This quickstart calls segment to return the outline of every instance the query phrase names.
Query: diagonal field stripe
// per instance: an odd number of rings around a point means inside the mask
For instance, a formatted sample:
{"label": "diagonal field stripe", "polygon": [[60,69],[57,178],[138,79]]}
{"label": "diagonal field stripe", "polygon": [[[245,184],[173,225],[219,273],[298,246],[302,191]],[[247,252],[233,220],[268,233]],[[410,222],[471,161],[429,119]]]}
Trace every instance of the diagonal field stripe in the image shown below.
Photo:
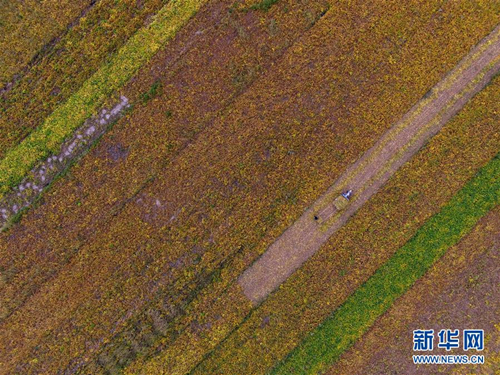
{"label": "diagonal field stripe", "polygon": [[83,84],[81,88],[47,118],[44,123],[13,149],[9,150],[0,162],[0,198],[25,176],[38,160],[45,157],[50,153],[56,153],[65,139],[80,125],[95,112],[108,96],[120,88],[169,40],[174,37],[177,32],[200,8],[208,0],[171,0],[155,14],[154,21],[134,34],[110,61],[102,66],[96,73]]}
{"label": "diagonal field stripe", "polygon": [[479,219],[500,204],[500,154],[498,154],[475,175],[438,213],[428,220],[406,244],[402,247],[336,310],[308,336],[281,362],[269,373],[274,375],[307,374],[315,374],[322,373],[338,359],[342,353],[354,344],[394,302],[397,298],[407,291],[450,247],[455,245],[475,226]]}
{"label": "diagonal field stripe", "polygon": [[[483,88],[500,69],[500,25],[479,44],[439,83],[432,89],[429,95],[418,103],[397,123],[382,136],[377,143],[355,163],[290,227],[279,237],[257,261],[240,276],[239,282],[246,296],[255,304],[263,300],[319,249],[362,205],[384,185],[386,181],[456,114],[470,98]],[[337,209],[332,201],[345,189],[352,189],[354,194],[346,208]]]}

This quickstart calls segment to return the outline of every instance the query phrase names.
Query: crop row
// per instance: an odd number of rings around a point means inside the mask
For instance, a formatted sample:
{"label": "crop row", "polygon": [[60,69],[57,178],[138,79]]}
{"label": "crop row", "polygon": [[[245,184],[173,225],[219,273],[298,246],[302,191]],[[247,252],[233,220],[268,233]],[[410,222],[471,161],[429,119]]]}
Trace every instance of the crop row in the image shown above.
{"label": "crop row", "polygon": [[[390,369],[399,373],[409,373],[413,364],[411,360],[413,346],[408,344],[413,330],[436,327],[438,330],[446,326],[465,327],[481,327],[485,332],[485,363],[477,368],[468,368],[494,374],[496,345],[493,340],[495,333],[495,309],[491,307],[497,296],[494,292],[498,267],[500,228],[500,204],[479,221],[472,231],[455,246],[449,249],[411,289],[395,302],[383,316],[379,318],[369,331],[328,370],[326,374],[364,373],[382,373]],[[452,354],[462,354],[460,347]],[[442,354],[446,350],[436,350],[435,354]]]}
{"label": "crop row", "polygon": [[168,3],[156,13],[154,21],[136,32],[117,53],[86,81],[77,92],[70,96],[66,102],[58,107],[47,117],[42,125],[30,134],[18,145],[14,148],[9,150],[0,162],[0,194],[4,194],[24,177],[36,162],[52,153],[57,152],[61,144],[69,135],[101,106],[109,95],[122,87],[133,75],[145,63],[154,55],[165,42],[173,37],[179,29],[199,8],[205,2],[201,0],[186,0]]}
{"label": "crop row", "polygon": [[[194,373],[239,373],[244,369],[256,374],[265,373],[280,360],[366,280],[399,248],[415,234],[416,230],[443,206],[475,172],[498,152],[500,138],[495,129],[498,109],[498,89],[500,82],[499,78],[482,92],[405,166],[397,172],[384,188],[374,197],[309,261],[249,316],[240,315],[238,320],[225,322],[225,332],[233,332]],[[213,346],[213,334],[218,336],[218,332],[202,332],[203,340],[197,339],[198,334],[188,330],[181,341],[155,362],[159,369],[175,353],[187,353]],[[212,315],[222,314],[226,306],[234,306],[233,302],[224,297]],[[202,316],[208,308],[204,306],[194,316]]]}
{"label": "crop row", "polygon": [[92,7],[79,22],[59,39],[47,54],[39,59],[19,80],[13,88],[3,95],[0,110],[2,114],[0,118],[0,157],[4,157],[8,149],[14,147],[34,129],[59,105],[67,99],[106,61],[125,43],[127,39],[149,20],[152,16],[165,2],[161,0],[147,0],[140,2],[133,0],[120,1],[108,0],[101,0]]}
{"label": "crop row", "polygon": [[[224,7],[209,8],[201,14],[202,19],[192,24],[179,36],[179,40],[157,56],[141,75],[142,79],[127,87],[125,93],[140,110],[118,123],[94,150],[79,165],[74,167],[68,177],[56,184],[33,215],[28,215],[22,223],[0,238],[0,249],[10,254],[9,261],[5,256],[2,266],[14,281],[4,291],[5,306],[14,307],[40,286],[49,275],[53,275],[88,238],[95,238],[122,205],[134,197],[151,175],[160,172],[176,154],[192,140],[196,132],[210,124],[211,119],[242,90],[241,83],[234,85],[234,72],[220,73],[220,65],[238,66],[238,72],[259,62],[262,70],[267,68],[285,51],[291,40],[302,32],[309,24],[304,14],[306,10],[320,13],[324,5],[322,1],[304,6],[297,6],[276,14],[270,11],[266,16],[269,21],[273,19],[283,25],[279,33],[269,36],[268,23],[258,19],[256,14],[246,14],[243,19],[226,16]],[[195,34],[197,30],[204,30],[216,22],[225,25],[197,40],[195,45],[173,65],[168,64]],[[208,90],[184,91],[174,98],[167,97],[167,88],[182,85],[187,79],[196,82]],[[234,34],[234,22],[240,22],[247,30],[244,40]],[[260,46],[264,39],[272,52],[265,54]],[[41,254],[47,255],[47,243],[51,243],[50,258]],[[154,91],[157,96],[144,103],[143,98],[152,96]],[[159,80],[156,75],[157,70],[165,72]],[[15,238],[16,249],[8,249]],[[223,20],[213,18],[212,14],[218,14]],[[227,46],[229,36],[234,47]],[[248,77],[246,85],[256,78]],[[204,44],[211,47],[200,50]],[[165,137],[164,133],[173,135]]]}
{"label": "crop row", "polygon": [[[61,354],[70,358],[83,352],[85,338],[92,342],[107,333],[118,317],[125,316],[136,302],[149,294],[148,282],[158,278],[158,273],[167,270],[174,274],[162,287],[173,284],[179,289],[203,273],[216,270],[225,257],[240,249],[244,256],[236,270],[249,263],[324,189],[346,164],[365,150],[373,134],[350,132],[349,123],[354,122],[361,129],[380,134],[432,85],[492,26],[493,21],[483,20],[484,29],[478,29],[476,23],[470,33],[449,35],[456,25],[437,29],[438,39],[453,40],[445,65],[424,61],[411,71],[412,81],[417,77],[421,79],[418,90],[391,97],[395,82],[385,82],[380,78],[387,76],[405,81],[397,66],[384,65],[380,76],[373,75],[373,66],[357,66],[339,63],[354,46],[357,53],[369,55],[372,59],[361,59],[380,67],[390,53],[411,56],[417,52],[432,60],[427,54],[439,56],[441,51],[427,50],[426,45],[409,44],[400,51],[383,51],[376,54],[376,49],[353,38],[352,24],[345,25],[349,39],[338,45],[323,42],[330,34],[332,24],[344,21],[345,14],[332,12],[333,16],[318,23],[309,35],[313,40],[304,40],[287,54],[279,67],[257,82],[234,103],[232,112],[226,113],[212,125],[210,133],[204,133],[160,174],[158,178],[118,212],[105,233],[99,232],[93,242],[81,248],[69,266],[5,324],[16,331],[32,319],[41,324],[27,330],[29,334],[28,342],[35,342],[41,330],[56,327],[54,332],[40,341],[39,350]],[[332,108],[331,96],[311,85],[311,81],[327,87],[332,75],[323,73],[336,73],[340,91],[331,93],[349,100],[348,94],[353,92],[366,101]],[[356,120],[361,113],[374,107],[378,114],[376,123]],[[86,174],[66,184],[92,184],[92,174]],[[340,156],[336,163],[332,164],[332,150],[337,148],[350,154]],[[337,120],[324,123],[317,121],[316,110],[323,119],[339,116]],[[59,334],[68,338],[72,345],[64,345],[55,338]],[[318,54],[317,66],[309,66],[311,54]],[[88,158],[98,166],[108,164],[100,158]],[[74,321],[63,321],[63,315],[75,312]],[[469,14],[471,23],[484,15],[474,12]],[[190,254],[197,245],[202,247],[201,254]],[[300,79],[306,66],[309,70],[307,79]],[[440,43],[428,33],[428,42]],[[364,35],[364,41],[373,40],[373,34]],[[192,258],[194,266],[183,267]],[[296,122],[286,121],[292,117],[298,117]],[[86,302],[77,309],[80,300]],[[390,96],[392,106],[386,105]],[[110,188],[112,194],[121,192]],[[290,177],[289,170],[297,171]],[[7,337],[16,337],[13,331]],[[44,354],[37,356],[42,362]],[[47,317],[49,310],[54,316]]]}
{"label": "crop row", "polygon": [[272,374],[316,374],[322,372],[367,331],[382,314],[404,293],[452,246],[474,227],[478,220],[494,207],[500,203],[500,154],[479,171],[477,175],[464,186],[440,212],[428,220],[406,244],[402,247],[340,306],[323,322],[283,361],[273,370]]}
{"label": "crop row", "polygon": [[0,14],[2,14],[2,20],[0,24],[0,50],[2,54],[2,62],[0,66],[0,89],[9,89],[12,85],[12,81],[29,62],[38,55],[42,55],[50,48],[51,41],[55,40],[63,34],[65,29],[70,27],[96,2],[91,0],[78,1],[64,0],[56,2],[41,2],[34,0],[19,2],[4,1],[0,6]]}
{"label": "crop row", "polygon": [[[208,9],[204,14],[204,24],[189,25],[190,31],[182,39],[188,39],[201,28],[207,35],[174,66],[175,72],[166,71],[161,84],[154,84],[159,80],[153,75],[146,75],[144,84],[135,81],[130,89],[132,93],[140,84],[143,88],[129,97],[134,97],[141,111],[133,112],[132,117],[116,125],[111,132],[89,156],[81,165],[76,166],[70,175],[64,180],[59,181],[66,191],[55,186],[50,203],[41,205],[39,209],[48,211],[45,217],[40,217],[37,212],[25,219],[32,224],[33,232],[21,236],[18,231],[23,231],[23,223],[4,236],[4,250],[8,251],[9,244],[16,242],[20,245],[15,256],[19,261],[17,270],[23,267],[24,262],[34,272],[21,279],[17,273],[13,278],[11,286],[18,288],[19,284],[30,283],[21,290],[28,293],[43,283],[43,277],[54,276],[54,270],[63,265],[78,247],[74,248],[74,243],[56,243],[57,239],[63,240],[70,235],[74,235],[73,240],[80,241],[83,235],[91,237],[101,234],[102,226],[96,231],[83,232],[77,220],[73,229],[64,218],[54,218],[54,211],[64,215],[68,209],[77,212],[88,204],[87,220],[114,215],[103,207],[108,202],[113,202],[113,194],[119,196],[123,191],[113,191],[114,186],[120,187],[120,178],[126,179],[127,172],[131,174],[129,183],[136,184],[144,182],[129,164],[118,173],[113,173],[120,163],[111,163],[107,156],[109,147],[120,148],[117,141],[124,141],[124,153],[133,162],[140,163],[139,173],[144,169],[160,171],[162,158],[168,157],[170,149],[164,148],[155,155],[158,159],[156,164],[149,164],[141,159],[148,156],[147,152],[165,144],[165,138],[158,138],[158,122],[149,118],[152,114],[168,128],[175,130],[187,123],[191,116],[197,127],[216,113],[218,109],[215,104],[220,100],[223,105],[252,81],[255,77],[250,76],[244,81],[234,79],[236,72],[246,71],[245,66],[260,63],[263,69],[269,66],[288,47],[295,37],[311,26],[311,20],[305,16],[309,12],[320,14],[324,6],[323,2],[292,6],[286,12],[282,6],[278,14],[271,10],[266,14],[267,20],[260,18],[260,13],[248,13],[234,18],[225,16],[224,9]],[[194,73],[193,80],[202,84],[202,78],[206,78],[205,84],[212,89],[211,96],[199,92],[183,91],[179,97],[166,103],[161,97],[161,92],[167,92],[168,85],[180,85]],[[211,16],[218,11],[223,15],[222,26],[215,31],[207,32],[205,28],[210,28]],[[171,59],[170,55],[161,53],[155,63],[145,73],[161,71],[165,60]],[[218,54],[218,48],[231,51],[226,45],[228,35],[232,38],[236,57],[224,53]],[[95,176],[94,166],[104,173],[96,177],[109,184],[103,186],[95,181],[88,180],[89,176]],[[226,62],[235,66],[235,71],[229,71],[221,77],[220,66]],[[269,31],[269,22],[273,19],[280,24],[280,30]],[[71,194],[71,189],[78,193],[79,185],[85,185],[85,191],[77,198]],[[242,22],[243,37],[234,34],[235,28],[239,26],[234,22]],[[211,63],[207,64],[191,60],[201,56]],[[123,201],[129,200],[135,187],[131,186]],[[200,45],[212,46],[205,53],[200,52]],[[263,40],[268,42],[269,50],[263,49],[261,45]],[[122,239],[122,243],[126,244],[137,236],[131,235],[129,239]],[[208,98],[210,106],[200,111],[199,106],[207,103]],[[54,246],[54,251],[47,252],[47,242]],[[91,196],[86,201],[85,196],[97,192],[102,196]],[[153,147],[141,142],[157,142]],[[182,40],[178,43],[183,48],[186,44],[186,40]],[[119,178],[106,181],[105,177],[114,178],[117,174]],[[177,48],[172,47],[169,53],[173,55]],[[143,237],[138,239],[134,244],[140,244]],[[140,123],[147,124],[151,129],[145,126],[139,127]],[[17,298],[20,294],[12,293],[13,298]],[[32,257],[38,257],[35,261],[27,260]],[[193,113],[193,108],[198,108],[198,113]],[[172,110],[171,114],[167,115],[167,109]],[[228,93],[229,98],[221,100]],[[180,137],[179,142],[187,142]],[[256,40],[248,39],[252,35]],[[139,153],[146,150],[146,155]],[[107,243],[103,249],[109,248]],[[97,248],[103,247],[97,243]],[[219,60],[214,56],[220,56]]]}

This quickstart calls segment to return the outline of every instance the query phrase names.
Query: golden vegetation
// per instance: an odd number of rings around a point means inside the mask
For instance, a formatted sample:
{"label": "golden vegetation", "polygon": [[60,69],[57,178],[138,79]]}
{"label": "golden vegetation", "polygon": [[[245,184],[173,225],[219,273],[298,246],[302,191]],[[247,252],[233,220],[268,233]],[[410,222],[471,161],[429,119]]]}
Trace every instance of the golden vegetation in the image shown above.
{"label": "golden vegetation", "polygon": [[[150,347],[161,343],[164,353],[144,367],[141,357],[135,366],[145,372],[176,374],[191,369],[241,323],[251,308],[233,284],[236,277],[362,152],[450,69],[497,21],[494,2],[452,2],[443,7],[439,1],[388,1],[371,3],[361,2],[336,3],[320,22],[305,21],[311,29],[295,43],[297,30],[304,31],[304,23],[296,22],[283,41],[266,50],[266,42],[235,60],[234,80],[223,74],[224,83],[207,96],[209,105],[225,100],[215,113],[204,109],[195,93],[202,72],[208,76],[216,73],[212,66],[190,77],[181,66],[196,67],[201,58],[181,60],[172,73],[179,79],[162,84],[162,95],[152,97],[118,125],[85,160],[47,196],[47,202],[20,224],[30,228],[24,240],[17,229],[2,237],[1,248],[5,252],[12,237],[30,250],[14,256],[5,299],[12,308],[1,327],[1,340],[16,349],[7,366],[25,362],[25,373],[65,368],[72,359],[97,356],[106,364],[113,350],[100,344],[109,340],[121,354],[132,341],[110,331],[125,332],[152,308],[173,311],[167,318],[149,314],[147,326],[135,326]],[[496,114],[483,109],[490,99],[483,95],[457,120],[460,126],[437,138],[396,177],[328,246],[245,321],[215,353],[196,370],[201,373],[216,368],[231,373],[267,371],[365,280],[467,181],[498,149],[498,133],[489,119]],[[279,2],[267,12],[255,11],[271,35],[287,23],[265,17],[291,17],[284,9],[292,4]],[[129,160],[111,168],[105,154],[106,146],[120,141],[131,147]],[[133,100],[148,92],[158,77],[152,72],[129,87],[140,87]],[[247,30],[233,23],[239,46],[249,43]],[[49,250],[40,245],[44,230],[54,235]],[[263,61],[273,66],[260,80],[258,66]],[[435,196],[424,195],[436,184],[442,187]],[[186,77],[193,78],[191,87],[181,83]],[[86,343],[94,343],[97,349],[89,350]]]}
{"label": "golden vegetation", "polygon": [[2,60],[0,64],[0,88],[4,87],[18,73],[38,54],[44,54],[44,47],[61,34],[72,22],[76,22],[86,7],[91,6],[92,0],[74,1],[70,0],[48,1],[28,0],[24,1],[1,1],[0,6],[0,51],[2,51]]}

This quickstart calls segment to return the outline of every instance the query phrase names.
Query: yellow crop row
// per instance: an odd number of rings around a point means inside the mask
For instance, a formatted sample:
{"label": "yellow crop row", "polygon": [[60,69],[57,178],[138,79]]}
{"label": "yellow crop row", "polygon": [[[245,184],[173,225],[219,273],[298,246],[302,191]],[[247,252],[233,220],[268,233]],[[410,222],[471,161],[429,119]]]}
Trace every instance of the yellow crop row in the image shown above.
{"label": "yellow crop row", "polygon": [[156,15],[154,21],[133,35],[112,59],[99,69],[79,90],[47,117],[43,124],[17,146],[9,151],[0,162],[0,197],[23,178],[37,161],[51,153],[57,152],[62,142],[81,124],[94,113],[109,95],[118,89],[146,62],[152,57],[165,42],[173,37],[176,33],[206,0],[174,0],[165,5]]}

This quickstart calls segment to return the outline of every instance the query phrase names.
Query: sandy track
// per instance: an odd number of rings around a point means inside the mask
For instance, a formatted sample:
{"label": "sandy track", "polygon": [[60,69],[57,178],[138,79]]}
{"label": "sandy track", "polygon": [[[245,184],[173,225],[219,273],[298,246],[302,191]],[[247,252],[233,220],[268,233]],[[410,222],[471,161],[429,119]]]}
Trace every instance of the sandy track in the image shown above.
{"label": "sandy track", "polygon": [[[456,114],[473,96],[483,88],[500,69],[500,25],[494,31],[473,49],[462,61],[397,123],[390,129],[327,190],[299,219],[280,236],[256,262],[241,275],[238,281],[247,297],[254,303],[258,303],[274,290],[319,249],[328,238],[347,222],[354,213],[384,185],[386,181]],[[339,212],[333,206],[333,201],[343,190],[352,189],[354,194],[347,208]]]}

